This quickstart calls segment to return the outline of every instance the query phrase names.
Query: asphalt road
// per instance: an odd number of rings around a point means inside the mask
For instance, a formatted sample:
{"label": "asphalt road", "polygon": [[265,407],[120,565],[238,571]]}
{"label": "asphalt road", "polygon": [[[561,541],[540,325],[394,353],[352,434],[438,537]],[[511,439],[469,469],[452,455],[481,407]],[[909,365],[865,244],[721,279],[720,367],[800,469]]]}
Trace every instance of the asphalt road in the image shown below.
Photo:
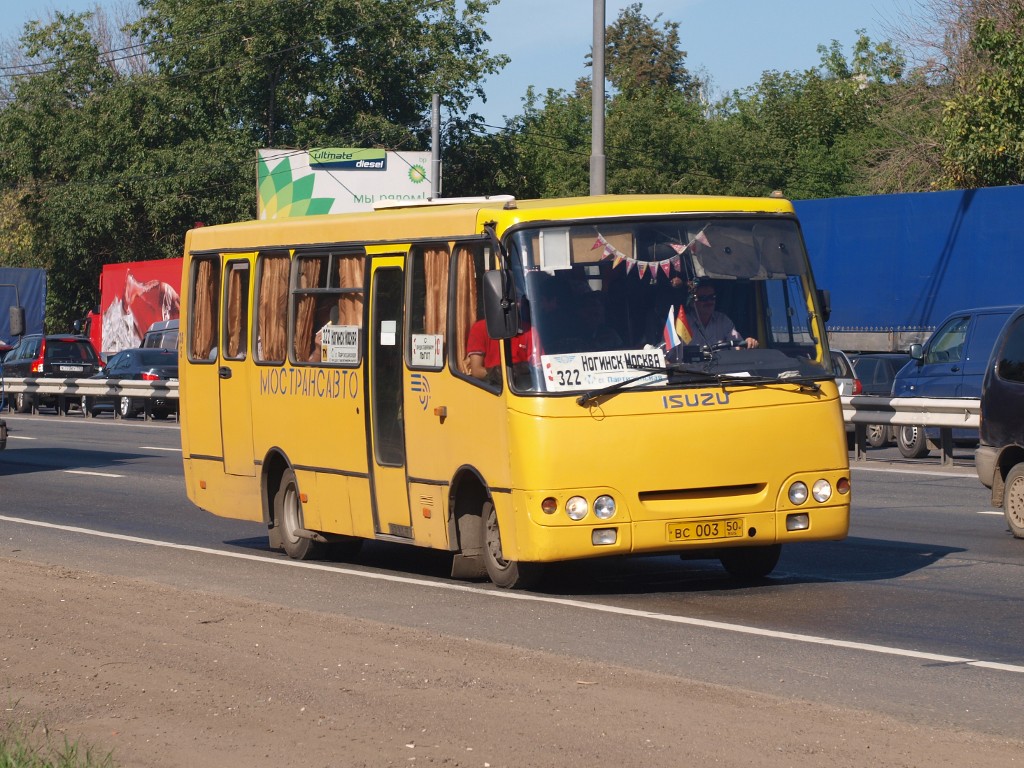
{"label": "asphalt road", "polygon": [[44,416],[7,416],[12,436],[0,461],[0,555],[302,607],[488,641],[562,653],[803,700],[840,703],[917,721],[1019,738],[1019,706],[1024,685],[1024,621],[1020,594],[1024,580],[1024,542],[1013,539],[976,478],[967,451],[951,469],[924,462],[875,459],[853,467],[854,511],[850,538],[844,541],[788,548],[771,580],[756,586],[738,585],[713,561],[683,561],[673,557],[592,561],[553,567],[542,591],[524,594],[448,579],[448,555],[371,542],[352,563],[296,563],[268,549],[261,525],[220,519],[198,510],[187,500],[182,483],[177,425]]}

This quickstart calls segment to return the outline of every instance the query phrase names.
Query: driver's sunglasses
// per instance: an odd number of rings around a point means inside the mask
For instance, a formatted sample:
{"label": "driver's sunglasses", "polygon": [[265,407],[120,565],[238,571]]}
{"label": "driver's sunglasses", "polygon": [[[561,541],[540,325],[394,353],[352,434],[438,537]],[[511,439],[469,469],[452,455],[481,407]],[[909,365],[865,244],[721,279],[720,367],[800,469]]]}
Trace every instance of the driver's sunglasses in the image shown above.
{"label": "driver's sunglasses", "polygon": [[696,300],[699,302],[713,302],[717,299],[715,294],[705,294],[703,295],[697,295]]}

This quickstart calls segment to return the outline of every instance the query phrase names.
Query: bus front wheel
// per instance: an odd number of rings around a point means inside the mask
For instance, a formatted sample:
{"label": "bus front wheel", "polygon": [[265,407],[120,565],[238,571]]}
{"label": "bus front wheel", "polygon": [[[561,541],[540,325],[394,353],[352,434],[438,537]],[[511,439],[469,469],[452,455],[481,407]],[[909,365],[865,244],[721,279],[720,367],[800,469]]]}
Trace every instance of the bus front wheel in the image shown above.
{"label": "bus front wheel", "polygon": [[527,589],[535,585],[541,577],[542,569],[541,564],[516,562],[504,558],[497,515],[493,503],[489,500],[483,504],[482,514],[483,554],[485,567],[489,578],[498,587],[512,589]]}
{"label": "bus front wheel", "polygon": [[781,545],[772,545],[752,547],[741,547],[723,550],[719,557],[721,563],[728,573],[733,577],[746,580],[753,580],[765,578],[770,574],[777,564],[781,553]]}
{"label": "bus front wheel", "polygon": [[315,559],[322,555],[322,545],[305,535],[302,506],[298,492],[296,476],[293,470],[287,468],[282,476],[279,488],[274,500],[274,522],[280,529],[281,540],[285,552],[289,557],[299,560]]}

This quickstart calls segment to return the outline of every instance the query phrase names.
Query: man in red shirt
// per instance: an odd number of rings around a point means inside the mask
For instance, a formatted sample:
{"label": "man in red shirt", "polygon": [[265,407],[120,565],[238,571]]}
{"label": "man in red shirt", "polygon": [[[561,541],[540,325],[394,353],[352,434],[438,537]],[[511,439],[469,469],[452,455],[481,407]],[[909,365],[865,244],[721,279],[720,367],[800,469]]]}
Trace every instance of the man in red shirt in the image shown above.
{"label": "man in red shirt", "polygon": [[[471,375],[480,379],[487,379],[490,371],[497,369],[500,365],[500,342],[487,336],[486,321],[482,319],[475,322],[469,332],[467,342],[467,352]],[[511,364],[530,361],[533,345],[533,337],[532,328],[528,328],[511,340]]]}

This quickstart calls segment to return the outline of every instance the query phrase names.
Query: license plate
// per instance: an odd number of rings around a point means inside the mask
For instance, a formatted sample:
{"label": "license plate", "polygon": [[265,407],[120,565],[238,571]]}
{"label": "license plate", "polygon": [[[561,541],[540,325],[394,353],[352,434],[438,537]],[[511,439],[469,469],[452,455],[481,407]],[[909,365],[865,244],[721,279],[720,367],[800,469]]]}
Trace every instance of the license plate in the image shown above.
{"label": "license plate", "polygon": [[62,372],[84,372],[84,366],[64,365],[60,365],[58,369]]}
{"label": "license plate", "polygon": [[743,536],[743,518],[731,518],[729,519],[669,523],[667,527],[667,535],[669,543],[682,543],[692,541],[697,541],[738,537]]}

